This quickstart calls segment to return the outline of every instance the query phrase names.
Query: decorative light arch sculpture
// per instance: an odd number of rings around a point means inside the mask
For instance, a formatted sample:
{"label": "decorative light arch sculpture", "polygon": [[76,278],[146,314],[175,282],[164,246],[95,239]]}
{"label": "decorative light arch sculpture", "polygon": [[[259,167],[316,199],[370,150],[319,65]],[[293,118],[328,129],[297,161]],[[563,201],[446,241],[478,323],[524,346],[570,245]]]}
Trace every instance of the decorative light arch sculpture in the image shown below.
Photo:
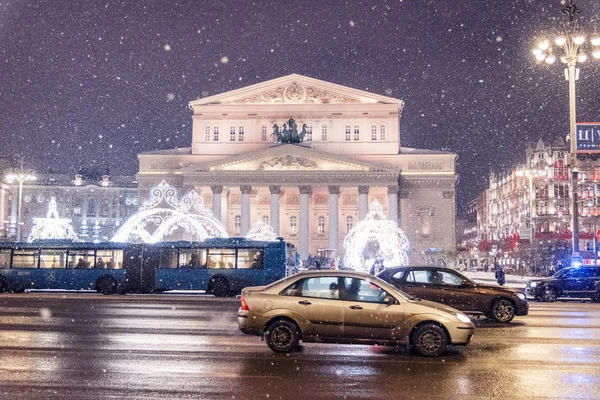
{"label": "decorative light arch sculpture", "polygon": [[226,230],[219,220],[214,217],[209,209],[204,206],[203,198],[195,191],[191,191],[179,200],[176,189],[163,180],[161,183],[151,189],[149,197],[143,204],[138,212],[131,216],[122,226],[110,241],[117,242],[134,242],[155,243],[166,240],[170,237],[180,235],[175,240],[203,241],[208,238],[217,237],[228,237]]}
{"label": "decorative light arch sculpture", "polygon": [[370,273],[375,263],[382,263],[383,268],[408,264],[408,239],[401,229],[384,215],[382,205],[376,200],[370,205],[370,211],[363,220],[359,222],[353,227],[344,240],[345,255],[344,260],[344,266],[353,270]]}
{"label": "decorative light arch sculpture", "polygon": [[277,241],[277,236],[270,225],[266,224],[262,221],[258,221],[254,223],[252,227],[244,237],[251,240],[264,241]]}
{"label": "decorative light arch sculpture", "polygon": [[71,219],[59,218],[56,201],[54,197],[52,197],[49,204],[46,218],[34,218],[33,221],[34,226],[27,240],[28,242],[32,242],[35,240],[77,240],[77,236],[71,223]]}

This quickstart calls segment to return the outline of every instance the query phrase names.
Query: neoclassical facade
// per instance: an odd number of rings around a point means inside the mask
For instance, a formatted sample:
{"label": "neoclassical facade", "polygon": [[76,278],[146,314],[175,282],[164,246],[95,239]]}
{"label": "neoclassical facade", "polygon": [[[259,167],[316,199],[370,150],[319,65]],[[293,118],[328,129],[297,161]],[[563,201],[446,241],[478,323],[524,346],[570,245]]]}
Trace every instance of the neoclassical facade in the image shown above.
{"label": "neoclassical facade", "polygon": [[[150,188],[163,180],[183,191],[194,189],[203,196],[205,203],[223,223],[231,236],[244,235],[255,221],[267,222],[281,236],[295,244],[303,259],[322,250],[335,250],[335,255],[343,255],[343,240],[351,228],[367,214],[369,205],[377,198],[390,219],[398,222],[409,238],[411,262],[419,262],[424,251],[430,248],[453,250],[455,246],[455,163],[456,155],[452,153],[401,147],[400,123],[403,101],[299,75],[294,74],[240,89],[191,101],[193,125],[191,147],[139,154],[140,168],[137,178],[141,200],[147,197]],[[280,132],[290,124],[290,117],[305,135],[302,144],[277,144],[273,134],[275,124]]]}

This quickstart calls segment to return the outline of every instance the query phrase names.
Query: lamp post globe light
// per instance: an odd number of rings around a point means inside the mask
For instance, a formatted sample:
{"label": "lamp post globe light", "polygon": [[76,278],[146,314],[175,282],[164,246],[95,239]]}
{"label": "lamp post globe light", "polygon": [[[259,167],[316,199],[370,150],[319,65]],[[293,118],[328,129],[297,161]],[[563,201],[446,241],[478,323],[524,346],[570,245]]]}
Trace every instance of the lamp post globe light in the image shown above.
{"label": "lamp post globe light", "polygon": [[536,60],[541,63],[553,64],[558,56],[561,62],[567,65],[564,71],[569,84],[570,131],[569,130],[570,150],[568,162],[571,192],[572,257],[572,263],[581,261],[579,253],[579,229],[577,195],[577,177],[578,171],[576,167],[577,162],[576,129],[576,106],[575,83],[579,75],[578,63],[584,63],[588,57],[584,50],[586,46],[591,48],[591,54],[596,59],[600,59],[600,35],[594,33],[589,39],[581,29],[579,15],[581,11],[574,0],[562,0],[563,7],[561,11],[566,17],[557,30],[548,37],[541,39],[533,50]]}
{"label": "lamp post globe light", "polygon": [[37,179],[35,175],[25,172],[22,169],[21,171],[5,174],[5,181],[11,184],[17,181],[19,185],[18,194],[18,207],[17,216],[16,239],[19,243],[21,239],[21,219],[22,201],[23,183],[27,181],[33,181]]}

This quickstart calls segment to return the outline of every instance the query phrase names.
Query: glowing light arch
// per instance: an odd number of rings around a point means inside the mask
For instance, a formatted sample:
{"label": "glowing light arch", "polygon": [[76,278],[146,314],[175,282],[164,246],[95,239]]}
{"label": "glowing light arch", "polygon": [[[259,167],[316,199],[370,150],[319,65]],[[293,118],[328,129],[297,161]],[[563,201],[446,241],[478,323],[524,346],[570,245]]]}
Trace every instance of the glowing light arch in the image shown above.
{"label": "glowing light arch", "polygon": [[408,264],[408,239],[401,229],[384,215],[382,205],[376,200],[370,205],[370,211],[363,220],[359,222],[353,227],[344,240],[344,247],[345,251],[344,262],[345,267],[355,270],[368,273],[372,272],[373,265],[378,261],[383,263],[383,268]]}
{"label": "glowing light arch", "polygon": [[208,238],[217,237],[228,237],[226,230],[219,220],[214,217],[209,209],[205,207],[202,197],[192,190],[179,201],[176,189],[163,181],[151,189],[149,197],[143,204],[138,212],[131,216],[110,240],[116,242],[134,242],[155,243],[168,240],[169,237],[180,235],[175,240],[203,241]]}
{"label": "glowing light arch", "polygon": [[277,236],[271,226],[261,221],[256,221],[252,227],[244,237],[251,240],[264,241],[278,241]]}
{"label": "glowing light arch", "polygon": [[33,221],[34,226],[27,240],[28,242],[32,242],[35,240],[50,240],[54,239],[61,240],[67,239],[68,240],[77,240],[77,236],[71,223],[71,219],[59,218],[56,201],[54,197],[52,197],[49,203],[48,210],[46,218],[34,218]]}

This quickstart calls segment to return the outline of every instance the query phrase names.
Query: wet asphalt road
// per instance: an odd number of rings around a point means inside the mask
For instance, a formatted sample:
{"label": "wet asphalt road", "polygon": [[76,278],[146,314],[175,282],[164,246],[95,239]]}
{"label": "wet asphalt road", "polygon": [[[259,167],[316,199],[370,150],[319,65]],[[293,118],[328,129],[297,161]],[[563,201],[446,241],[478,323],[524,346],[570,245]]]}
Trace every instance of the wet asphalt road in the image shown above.
{"label": "wet asphalt road", "polygon": [[69,294],[28,293],[0,295],[0,398],[21,399],[91,399],[118,398],[141,399],[335,399],[462,399],[513,398],[600,399],[600,304],[569,302],[546,304],[532,302],[529,316],[517,318],[509,325],[497,325],[484,320],[476,322],[478,329],[472,343],[465,348],[452,349],[446,356],[433,359],[411,355],[405,349],[365,346],[307,344],[300,352],[289,355],[274,355],[258,337],[245,336],[238,332],[236,316],[238,301],[234,299],[218,299],[208,296],[104,296],[93,294]]}

